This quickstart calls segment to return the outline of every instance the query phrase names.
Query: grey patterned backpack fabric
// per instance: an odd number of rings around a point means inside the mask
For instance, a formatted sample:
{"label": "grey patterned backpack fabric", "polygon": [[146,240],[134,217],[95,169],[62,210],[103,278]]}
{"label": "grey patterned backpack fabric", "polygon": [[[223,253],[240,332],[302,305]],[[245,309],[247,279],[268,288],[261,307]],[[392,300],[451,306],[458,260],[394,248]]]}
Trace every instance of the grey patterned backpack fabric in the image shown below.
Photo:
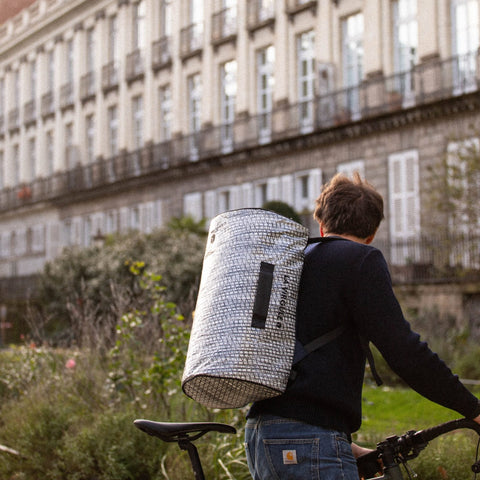
{"label": "grey patterned backpack fabric", "polygon": [[273,212],[260,209],[239,209],[218,215],[212,220],[207,241],[200,286],[182,383],[184,393],[205,406],[215,408],[232,408],[241,407],[251,402],[279,395],[284,392],[290,376],[295,349],[295,318],[298,289],[304,261],[303,253],[308,241],[308,230],[298,223]]}

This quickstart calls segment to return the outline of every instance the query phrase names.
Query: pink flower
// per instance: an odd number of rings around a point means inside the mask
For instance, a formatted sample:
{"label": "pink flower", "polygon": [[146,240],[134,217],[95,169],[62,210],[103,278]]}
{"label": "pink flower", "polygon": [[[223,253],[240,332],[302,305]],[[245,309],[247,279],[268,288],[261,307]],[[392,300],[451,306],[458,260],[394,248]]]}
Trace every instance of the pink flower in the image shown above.
{"label": "pink flower", "polygon": [[76,367],[76,363],[74,359],[73,358],[69,358],[71,359],[68,359],[65,365],[66,368],[70,370],[72,370]]}

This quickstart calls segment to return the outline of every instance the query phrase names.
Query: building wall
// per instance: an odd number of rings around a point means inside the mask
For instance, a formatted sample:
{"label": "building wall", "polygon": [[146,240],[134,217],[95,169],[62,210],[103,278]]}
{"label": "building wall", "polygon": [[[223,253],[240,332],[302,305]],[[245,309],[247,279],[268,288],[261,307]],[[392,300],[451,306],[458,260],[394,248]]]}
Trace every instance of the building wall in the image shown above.
{"label": "building wall", "polygon": [[[430,171],[445,157],[450,139],[462,139],[478,119],[477,78],[472,88],[452,92],[439,85],[448,60],[455,53],[452,35],[454,6],[465,1],[478,14],[477,0],[426,0],[418,1],[416,63],[409,76],[399,76],[395,64],[394,0],[299,1],[291,0],[264,1],[265,19],[254,9],[263,2],[237,1],[232,35],[214,35],[226,23],[221,1],[207,0],[196,4],[203,6],[203,30],[198,49],[193,45],[189,0],[172,1],[167,31],[162,31],[162,0],[129,0],[39,0],[0,26],[0,81],[4,84],[0,108],[0,242],[0,276],[30,275],[69,244],[88,245],[97,232],[107,233],[137,228],[149,232],[173,216],[188,214],[209,218],[226,208],[262,205],[264,199],[286,200],[310,220],[312,231],[311,211],[322,184],[347,163],[362,161],[362,172],[385,196],[386,218],[377,237],[384,242],[392,242],[392,217],[398,214],[392,195],[392,169],[388,165],[404,155],[412,155],[417,166],[415,217],[419,222],[405,231],[417,236],[429,226]],[[361,110],[347,119],[329,118],[327,123],[291,131],[300,98],[298,50],[298,37],[309,30],[314,34],[313,96],[305,103],[319,109],[332,100],[337,115],[339,104],[349,102],[350,94],[368,108],[368,115]],[[224,121],[221,114],[221,67],[230,60],[237,60],[234,132],[246,140],[227,150],[218,147]],[[275,134],[264,141],[255,135],[260,128],[258,53],[272,44],[275,48],[274,81],[270,112]],[[343,23],[357,13],[363,14],[362,73],[355,86],[347,83]],[[415,77],[415,101],[388,109],[386,94],[397,81]],[[199,131],[193,132],[188,81],[198,73],[201,79]],[[111,58],[109,32],[113,16],[117,18],[116,63],[118,84],[108,75]],[[167,139],[159,89],[171,87],[171,123]],[[133,17],[140,4],[144,7],[139,46],[133,40]],[[110,109],[116,108],[117,142],[112,153]],[[88,118],[94,118],[92,159],[88,153]],[[402,250],[390,258],[400,263],[413,254]],[[48,77],[50,54],[55,64],[52,87]],[[93,28],[96,44],[90,53],[86,42]],[[72,78],[69,78],[68,45],[72,45]],[[144,169],[144,165],[161,155],[162,163]],[[92,179],[101,173],[112,178],[96,183]],[[158,49],[158,42],[167,39],[169,48]],[[134,109],[139,96],[143,100],[136,117]],[[193,155],[199,141],[200,157]],[[87,66],[91,54],[93,66]]]}

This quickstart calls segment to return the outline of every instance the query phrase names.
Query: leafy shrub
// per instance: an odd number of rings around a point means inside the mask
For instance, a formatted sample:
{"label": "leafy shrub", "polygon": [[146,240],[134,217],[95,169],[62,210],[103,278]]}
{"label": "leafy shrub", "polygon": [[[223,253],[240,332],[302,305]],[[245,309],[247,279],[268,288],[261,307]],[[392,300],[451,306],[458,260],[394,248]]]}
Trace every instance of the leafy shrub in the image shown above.
{"label": "leafy shrub", "polygon": [[280,201],[268,201],[261,207],[274,212],[284,216],[293,220],[299,223],[302,223],[301,217],[299,215],[290,205],[284,202]]}
{"label": "leafy shrub", "polygon": [[[129,267],[132,262],[142,262],[146,268],[161,275],[164,283],[169,289],[169,297],[188,318],[193,308],[201,271],[206,238],[201,225],[187,219],[178,219],[167,227],[147,235],[133,232],[122,236],[109,237],[103,247],[77,248],[66,249],[60,256],[47,264],[39,282],[39,298],[43,301],[40,310],[33,313],[31,324],[32,336],[37,342],[44,341],[57,345],[85,344],[89,346],[105,342],[108,346],[114,335],[114,328],[118,313],[111,306],[121,304],[121,311],[134,310],[138,304],[138,297],[144,295]],[[85,338],[85,327],[93,337]],[[94,332],[91,328],[92,323],[96,328]]]}

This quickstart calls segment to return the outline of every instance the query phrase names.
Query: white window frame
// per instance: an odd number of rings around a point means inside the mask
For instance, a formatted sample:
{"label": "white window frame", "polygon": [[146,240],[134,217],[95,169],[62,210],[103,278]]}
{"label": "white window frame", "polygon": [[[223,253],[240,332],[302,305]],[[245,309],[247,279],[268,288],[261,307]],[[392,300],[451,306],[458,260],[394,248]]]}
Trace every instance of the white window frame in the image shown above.
{"label": "white window frame", "polygon": [[364,21],[363,13],[356,13],[345,18],[342,23],[342,36],[343,34],[342,50],[343,87],[347,89],[344,107],[348,109],[353,120],[360,119],[360,105],[359,86],[363,78],[363,63],[364,53],[363,49]]}
{"label": "white window frame", "polygon": [[356,171],[360,176],[363,180],[365,177],[365,160],[356,160],[354,161],[344,162],[337,165],[337,172],[345,175],[351,179]]}
{"label": "white window frame", "polygon": [[143,95],[140,94],[133,97],[132,100],[132,124],[133,148],[136,150],[143,148],[144,144],[144,126],[143,122],[144,116],[144,108]]}
{"label": "white window frame", "polygon": [[133,21],[132,36],[132,44],[134,50],[143,50],[146,46],[146,4],[145,0],[140,0],[133,4],[133,13],[132,17]]}
{"label": "white window frame", "polygon": [[415,102],[415,95],[414,76],[412,71],[418,60],[418,29],[417,0],[396,0],[393,4],[393,14],[394,34],[393,38],[394,56],[394,70],[399,76],[395,78],[395,89],[401,93],[404,107],[412,106]]}
{"label": "white window frame", "polygon": [[232,60],[225,63],[221,66],[221,93],[220,97],[221,135],[222,153],[232,152],[234,139],[233,134],[233,126],[235,118],[235,110],[237,90],[237,64],[236,60]]}
{"label": "white window frame", "polygon": [[202,82],[200,73],[196,73],[188,78],[188,120],[190,136],[189,152],[191,161],[197,161],[199,158],[199,145],[197,133],[201,131],[201,122]]}
{"label": "white window frame", "polygon": [[316,198],[320,195],[322,186],[322,170],[318,168],[301,171],[294,173],[294,203],[293,208],[301,214],[308,212],[312,212],[314,208]]}
{"label": "white window frame", "polygon": [[159,92],[160,128],[160,137],[161,141],[167,141],[171,140],[172,136],[173,115],[171,86],[168,84],[159,88]]}
{"label": "white window frame", "polygon": [[258,140],[261,144],[270,142],[272,133],[272,120],[273,98],[275,78],[274,75],[275,49],[273,44],[261,49],[257,53],[257,98],[258,132]]}
{"label": "white window frame", "polygon": [[297,39],[297,70],[298,92],[298,102],[300,131],[305,134],[311,132],[314,127],[314,108],[315,86],[315,34],[314,30],[310,30],[299,35]]}
{"label": "white window frame", "polygon": [[453,65],[453,80],[454,84],[453,93],[455,95],[471,92],[477,90],[477,51],[480,38],[480,32],[479,9],[478,0],[452,0],[451,5],[452,47],[452,52],[457,61]]}
{"label": "white window frame", "polygon": [[418,242],[416,242],[420,235],[420,202],[419,179],[419,155],[417,150],[409,150],[392,154],[388,157],[389,191],[389,224],[392,249],[392,262],[401,265],[418,259],[419,255]]}
{"label": "white window frame", "polygon": [[109,156],[112,157],[118,155],[119,148],[118,141],[118,109],[117,105],[113,105],[108,108],[107,112],[108,122],[108,136]]}
{"label": "white window frame", "polygon": [[185,216],[191,216],[196,222],[201,221],[204,216],[203,212],[202,193],[200,192],[193,192],[184,195],[183,200],[183,211]]}

